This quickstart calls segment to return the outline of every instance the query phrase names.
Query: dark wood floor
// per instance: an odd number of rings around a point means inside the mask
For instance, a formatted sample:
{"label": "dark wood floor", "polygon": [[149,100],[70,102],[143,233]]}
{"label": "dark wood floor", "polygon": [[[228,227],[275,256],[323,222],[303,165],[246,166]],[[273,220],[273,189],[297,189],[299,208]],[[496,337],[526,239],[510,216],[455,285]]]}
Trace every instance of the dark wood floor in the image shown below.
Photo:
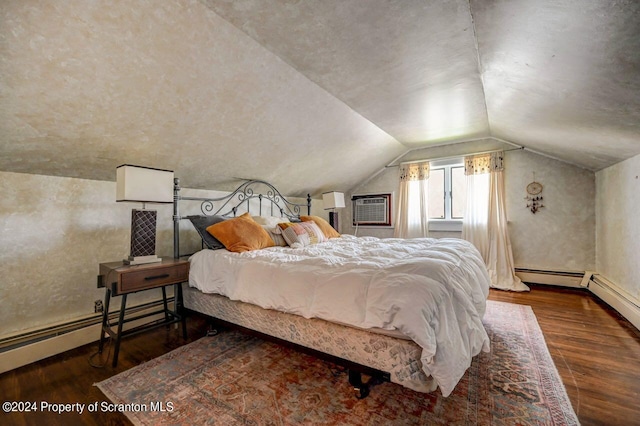
{"label": "dark wood floor", "polygon": [[544,286],[531,286],[533,291],[524,294],[491,290],[490,300],[530,305],[536,315],[551,355],[560,374],[578,418],[583,425],[640,425],[640,332],[613,309],[586,290],[559,288]]}
{"label": "dark wood floor", "polygon": [[[640,332],[610,308],[586,291],[532,285],[532,292],[522,294],[491,290],[490,299],[532,306],[544,335],[550,351],[580,421],[584,425],[640,425]],[[185,344],[178,329],[158,329],[124,339],[117,368],[112,368],[110,364],[101,369],[90,367],[88,359],[97,349],[97,344],[91,344],[0,375],[0,401],[45,401],[53,403],[89,403],[108,400],[93,384]],[[121,413],[90,413],[85,410],[84,414],[20,413],[0,414],[0,424],[5,425],[113,425],[130,424]],[[195,316],[189,318],[187,343],[205,335],[208,326],[204,318]]]}

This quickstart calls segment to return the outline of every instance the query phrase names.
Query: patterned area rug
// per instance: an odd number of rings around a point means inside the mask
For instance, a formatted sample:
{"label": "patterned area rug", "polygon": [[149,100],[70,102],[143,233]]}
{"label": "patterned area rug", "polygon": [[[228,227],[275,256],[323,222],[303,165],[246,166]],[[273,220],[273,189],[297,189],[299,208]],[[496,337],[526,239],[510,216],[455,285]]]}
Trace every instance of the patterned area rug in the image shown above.
{"label": "patterned area rug", "polygon": [[484,323],[491,340],[491,352],[479,354],[450,397],[444,398],[438,390],[430,394],[422,394],[391,383],[374,385],[368,398],[357,400],[348,381],[346,372],[336,365],[279,345],[233,331],[224,332],[214,337],[206,337],[97,384],[100,389],[115,404],[125,404],[121,408],[134,424],[145,425],[211,424],[288,425],[294,424],[357,425],[403,424],[442,425],[574,425],[578,422],[546,345],[534,314],[529,306],[489,301]]}

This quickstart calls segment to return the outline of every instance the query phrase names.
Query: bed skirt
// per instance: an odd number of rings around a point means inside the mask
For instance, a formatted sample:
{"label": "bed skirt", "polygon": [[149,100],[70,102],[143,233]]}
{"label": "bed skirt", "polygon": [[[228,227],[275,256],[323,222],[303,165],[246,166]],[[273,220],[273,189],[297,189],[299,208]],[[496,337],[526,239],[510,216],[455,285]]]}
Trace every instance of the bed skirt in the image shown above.
{"label": "bed skirt", "polygon": [[232,300],[221,295],[204,293],[183,283],[184,306],[188,309],[280,339],[378,370],[389,373],[391,382],[396,383],[419,392],[432,392],[437,386],[435,380],[425,374],[420,360],[422,349],[412,341],[383,335],[314,318],[310,319],[295,315],[261,308],[255,305]]}

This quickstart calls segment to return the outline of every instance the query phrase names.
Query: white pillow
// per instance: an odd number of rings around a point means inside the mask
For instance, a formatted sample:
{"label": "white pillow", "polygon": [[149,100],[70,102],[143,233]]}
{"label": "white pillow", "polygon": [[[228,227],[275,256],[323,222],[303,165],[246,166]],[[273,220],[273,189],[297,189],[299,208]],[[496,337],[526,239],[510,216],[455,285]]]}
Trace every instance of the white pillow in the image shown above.
{"label": "white pillow", "polygon": [[290,222],[288,221],[290,220],[286,217],[270,216],[254,216],[251,218],[253,218],[255,222],[261,225],[268,226],[272,228],[276,227],[278,223]]}

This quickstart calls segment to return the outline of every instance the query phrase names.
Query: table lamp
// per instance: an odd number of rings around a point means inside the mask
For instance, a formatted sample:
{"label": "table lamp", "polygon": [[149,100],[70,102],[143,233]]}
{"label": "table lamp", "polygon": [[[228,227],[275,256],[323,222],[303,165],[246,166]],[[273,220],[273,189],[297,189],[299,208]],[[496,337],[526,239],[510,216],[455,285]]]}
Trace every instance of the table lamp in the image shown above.
{"label": "table lamp", "polygon": [[329,222],[332,227],[337,230],[339,226],[338,221],[338,214],[335,210],[338,208],[345,208],[344,193],[332,191],[332,192],[323,193],[323,206],[324,210],[332,210],[329,214]]}
{"label": "table lamp", "polygon": [[158,262],[163,260],[155,255],[156,237],[156,223],[157,211],[145,209],[145,203],[173,203],[174,171],[125,164],[116,168],[116,202],[142,202],[142,210],[132,209],[130,255],[124,262],[131,265]]}

